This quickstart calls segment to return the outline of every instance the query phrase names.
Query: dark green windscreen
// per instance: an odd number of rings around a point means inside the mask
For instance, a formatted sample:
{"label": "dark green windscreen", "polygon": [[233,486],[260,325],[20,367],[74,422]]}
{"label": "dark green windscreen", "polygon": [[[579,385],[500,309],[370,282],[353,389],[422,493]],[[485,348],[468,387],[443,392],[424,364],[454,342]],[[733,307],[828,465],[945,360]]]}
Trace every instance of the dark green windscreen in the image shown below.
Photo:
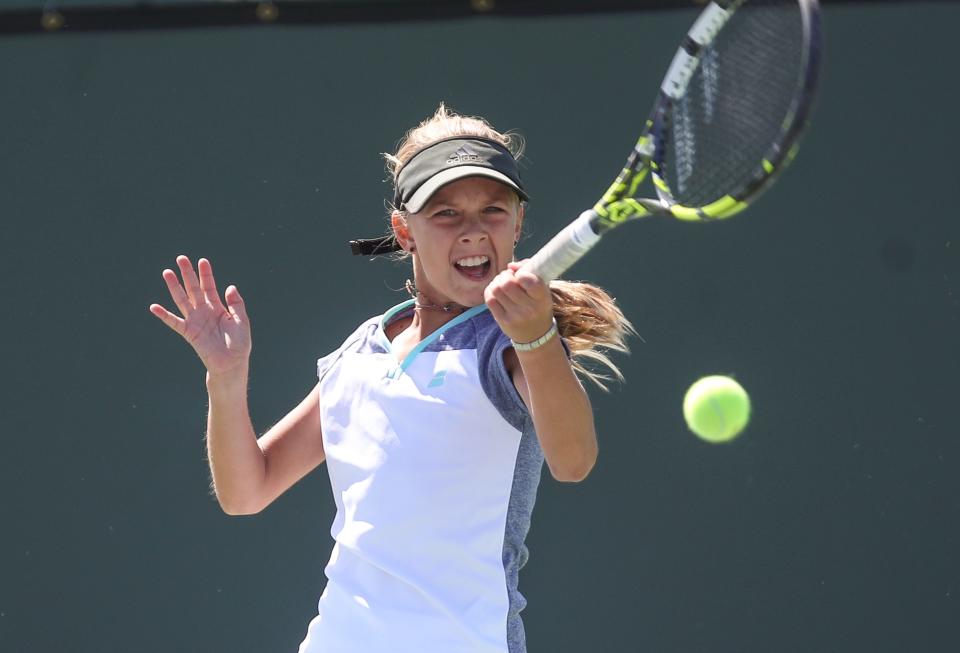
{"label": "dark green windscreen", "polygon": [[[210,497],[203,442],[206,402],[202,367],[190,349],[146,311],[152,301],[169,302],[159,273],[180,253],[211,258],[220,284],[236,283],[246,299],[255,331],[250,408],[259,432],[278,420],[313,386],[315,360],[336,347],[359,322],[403,299],[404,265],[350,257],[347,240],[381,233],[389,191],[381,155],[441,102],[527,136],[524,179],[532,197],[521,253],[529,254],[607,189],[639,132],[664,70],[694,14],[683,12],[384,26],[25,36],[0,39],[0,270],[3,445],[0,459],[0,651],[47,652],[296,651],[322,587],[334,503],[322,468],[257,517],[227,518]],[[955,5],[908,3],[879,7],[827,7],[824,78],[814,119],[795,163],[754,208],[713,226],[651,220],[626,227],[569,272],[610,289],[643,336],[620,361],[628,381],[608,395],[593,392],[601,449],[598,465],[583,484],[562,485],[545,476],[528,542],[532,557],[520,576],[530,652],[768,653],[950,651],[960,648],[957,622],[960,587],[960,427],[955,409],[960,388],[960,222],[947,192],[956,178]],[[756,413],[747,432],[731,446],[707,446],[686,431],[681,414],[682,393],[699,375],[734,374],[751,393]]]}

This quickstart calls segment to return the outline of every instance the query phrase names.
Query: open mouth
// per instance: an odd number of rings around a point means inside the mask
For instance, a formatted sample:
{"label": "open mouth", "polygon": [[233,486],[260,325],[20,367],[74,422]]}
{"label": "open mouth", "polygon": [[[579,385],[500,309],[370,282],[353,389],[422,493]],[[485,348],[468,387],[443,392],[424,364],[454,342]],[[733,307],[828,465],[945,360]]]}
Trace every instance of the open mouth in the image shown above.
{"label": "open mouth", "polygon": [[490,269],[491,265],[489,257],[482,255],[478,256],[465,257],[458,260],[454,263],[454,267],[463,275],[473,280],[480,280],[486,277]]}

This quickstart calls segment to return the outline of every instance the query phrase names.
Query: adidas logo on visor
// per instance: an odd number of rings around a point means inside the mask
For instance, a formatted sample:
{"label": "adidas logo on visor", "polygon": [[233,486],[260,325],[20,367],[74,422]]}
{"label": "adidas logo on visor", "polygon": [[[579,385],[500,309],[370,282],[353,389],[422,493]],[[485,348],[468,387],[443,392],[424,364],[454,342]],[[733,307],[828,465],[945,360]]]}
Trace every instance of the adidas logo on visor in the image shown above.
{"label": "adidas logo on visor", "polygon": [[446,165],[473,163],[481,163],[485,161],[481,157],[464,145],[457,149],[446,161]]}

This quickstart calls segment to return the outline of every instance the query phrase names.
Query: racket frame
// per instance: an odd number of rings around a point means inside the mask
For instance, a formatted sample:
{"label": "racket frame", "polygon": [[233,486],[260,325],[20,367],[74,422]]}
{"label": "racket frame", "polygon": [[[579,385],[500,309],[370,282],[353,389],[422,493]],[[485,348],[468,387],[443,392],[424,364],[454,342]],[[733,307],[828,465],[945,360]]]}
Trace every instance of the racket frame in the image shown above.
{"label": "racket frame", "polygon": [[[676,202],[664,177],[665,144],[654,135],[662,133],[675,101],[683,96],[700,63],[702,55],[733,15],[747,0],[713,0],[699,15],[672,59],[649,117],[622,170],[598,202],[557,234],[532,257],[525,267],[545,280],[557,278],[593,247],[605,233],[629,221],[653,215],[667,215],[686,222],[709,222],[728,218],[742,211],[770,186],[797,154],[799,139],[808,121],[818,80],[822,45],[819,4],[817,0],[796,0],[801,13],[805,44],[798,89],[783,122],[780,134],[744,186],[699,207],[686,206]],[[657,199],[636,197],[639,187],[649,174],[657,193]]]}

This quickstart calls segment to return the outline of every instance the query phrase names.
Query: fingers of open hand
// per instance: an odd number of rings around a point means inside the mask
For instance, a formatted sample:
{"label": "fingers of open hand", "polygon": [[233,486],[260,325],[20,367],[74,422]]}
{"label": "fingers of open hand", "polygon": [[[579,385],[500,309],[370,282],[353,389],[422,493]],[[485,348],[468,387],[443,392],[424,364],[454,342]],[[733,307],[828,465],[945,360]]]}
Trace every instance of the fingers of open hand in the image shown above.
{"label": "fingers of open hand", "polygon": [[232,285],[225,290],[225,297],[227,304],[227,308],[232,317],[237,321],[245,324],[248,320],[244,301],[236,287]]}
{"label": "fingers of open hand", "polygon": [[152,304],[149,311],[181,336],[191,341],[211,325],[218,324],[224,317],[238,324],[245,324],[246,318],[243,301],[235,287],[228,288],[228,303],[232,308],[228,311],[218,296],[211,264],[207,259],[198,259],[199,278],[194,270],[190,259],[185,256],[177,256],[177,265],[183,280],[172,269],[165,269],[162,274],[171,297],[182,317],[168,311],[163,306]]}
{"label": "fingers of open hand", "polygon": [[224,312],[225,308],[218,294],[211,264],[207,259],[202,258],[198,260],[197,268],[199,277],[188,257],[181,255],[176,260],[182,281],[182,285],[176,273],[168,269],[162,273],[172,298],[183,316],[187,318],[197,309],[205,306],[217,313]]}
{"label": "fingers of open hand", "polygon": [[162,275],[172,299],[183,317],[187,317],[195,306],[185,291],[176,273],[169,269],[164,269]]}
{"label": "fingers of open hand", "polygon": [[178,334],[183,335],[185,328],[185,321],[181,318],[170,312],[163,307],[157,304],[152,304],[149,308],[150,312]]}
{"label": "fingers of open hand", "polygon": [[179,255],[176,260],[179,269],[183,280],[183,288],[192,307],[197,307],[203,303],[199,281],[190,259],[183,255]]}
{"label": "fingers of open hand", "polygon": [[203,299],[214,307],[223,309],[223,305],[219,297],[211,265],[207,259],[202,258],[198,260],[199,288]]}

